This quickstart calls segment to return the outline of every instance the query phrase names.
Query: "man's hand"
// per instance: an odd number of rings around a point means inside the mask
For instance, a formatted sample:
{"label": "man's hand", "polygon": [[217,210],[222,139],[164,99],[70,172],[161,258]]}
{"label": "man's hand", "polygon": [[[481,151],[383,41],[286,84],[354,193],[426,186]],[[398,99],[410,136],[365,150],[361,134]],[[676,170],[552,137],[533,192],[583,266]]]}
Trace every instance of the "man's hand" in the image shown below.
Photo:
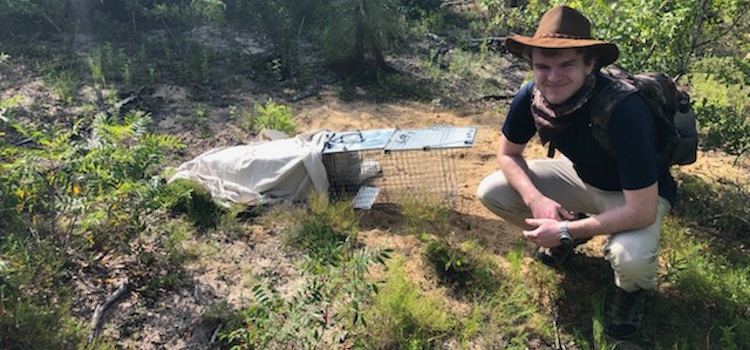
{"label": "man's hand", "polygon": [[557,202],[545,196],[541,196],[541,197],[530,202],[528,205],[534,219],[551,219],[559,221],[566,220],[572,220],[576,217],[564,208],[564,207]]}
{"label": "man's hand", "polygon": [[527,239],[539,246],[547,248],[552,248],[561,244],[560,239],[560,232],[559,225],[560,221],[551,219],[525,219],[525,223],[536,228],[532,230],[524,230],[523,233]]}

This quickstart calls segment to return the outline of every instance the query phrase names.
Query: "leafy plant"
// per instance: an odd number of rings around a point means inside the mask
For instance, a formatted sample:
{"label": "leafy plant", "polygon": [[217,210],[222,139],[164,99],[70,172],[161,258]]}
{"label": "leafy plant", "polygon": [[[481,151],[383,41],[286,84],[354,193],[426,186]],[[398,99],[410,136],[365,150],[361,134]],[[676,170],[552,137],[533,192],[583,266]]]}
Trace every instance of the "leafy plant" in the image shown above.
{"label": "leafy plant", "polygon": [[0,319],[3,319],[6,312],[6,302],[8,302],[14,298],[17,292],[16,286],[12,285],[9,277],[17,270],[17,268],[11,259],[0,256]]}
{"label": "leafy plant", "polygon": [[[367,280],[367,272],[373,263],[383,264],[389,256],[387,251],[366,248],[349,252],[344,259],[334,264],[323,260],[307,259],[302,263],[308,268],[303,268],[305,283],[294,292],[290,298],[284,298],[276,287],[268,281],[256,275],[256,281],[252,289],[252,304],[245,312],[245,326],[225,333],[223,338],[233,344],[235,348],[327,348],[337,343],[352,344],[356,341],[356,327],[365,324],[362,307],[379,290],[376,283],[372,283]],[[342,242],[338,246],[345,249]]]}
{"label": "leafy plant", "polygon": [[[0,99],[0,122],[4,126],[8,123],[10,116],[11,118],[10,112],[18,106],[23,97],[22,95],[15,95],[11,97],[6,99]],[[5,135],[0,135],[1,136]]]}
{"label": "leafy plant", "polygon": [[10,60],[11,56],[4,52],[0,51],[0,67],[5,67],[3,66],[7,65]]}
{"label": "leafy plant", "polygon": [[83,119],[79,119],[70,130],[56,129],[41,132],[21,123],[11,123],[15,130],[38,146],[36,150],[10,146],[3,149],[2,155],[11,161],[0,166],[0,171],[8,174],[2,183],[3,189],[18,196],[19,200],[17,210],[28,214],[33,225],[43,228],[40,233],[53,235],[64,242],[70,234],[85,236],[93,244],[104,244],[115,243],[120,239],[119,234],[127,235],[139,229],[145,204],[158,185],[151,175],[164,156],[162,149],[182,147],[173,136],[150,134],[145,129],[150,117],[146,113],[134,111],[124,116],[120,124],[100,114],[91,124],[92,136],[86,140],[80,137]]}
{"label": "leafy plant", "polygon": [[[63,348],[85,344],[85,327],[70,314],[71,289],[63,283],[65,263],[102,251],[115,254],[132,249],[142,253],[144,248],[138,244],[131,246],[131,239],[147,230],[149,217],[157,207],[153,205],[160,190],[160,179],[155,175],[165,157],[165,150],[182,147],[175,137],[148,133],[149,114],[137,111],[132,111],[122,116],[106,116],[103,112],[92,119],[81,117],[74,119],[70,124],[60,123],[40,127],[32,122],[17,120],[15,114],[5,113],[2,123],[18,142],[0,142],[0,175],[0,195],[3,199],[2,217],[13,219],[2,222],[4,233],[0,239],[0,255],[3,261],[13,261],[12,265],[4,265],[1,277],[4,317],[0,318],[0,348]],[[175,268],[169,274],[144,281],[144,296],[148,291],[175,285],[180,280]],[[3,101],[3,105],[12,110],[14,101]],[[97,343],[97,347],[108,348],[109,344],[104,341]],[[150,264],[165,265],[151,256]],[[136,260],[144,261],[147,254],[141,254]]]}
{"label": "leafy plant", "polygon": [[[738,158],[750,151],[750,119],[746,118],[746,113],[750,108],[750,94],[742,88],[744,83],[742,82],[729,83],[728,80],[742,78],[742,74],[720,73],[715,77],[705,74],[691,74],[691,80],[698,98],[692,105],[700,124],[702,133],[701,144],[704,151],[721,150]],[[728,62],[708,60],[721,67],[732,66],[737,67]],[[746,79],[750,79],[748,74]]]}
{"label": "leafy plant", "polygon": [[211,136],[211,122],[208,116],[209,111],[207,106],[203,104],[198,103],[193,105],[193,111],[195,118],[195,123],[199,129],[199,133],[202,138],[207,138]]}
{"label": "leafy plant", "polygon": [[293,118],[291,108],[284,105],[278,104],[272,100],[270,100],[264,104],[256,104],[255,107],[256,116],[253,118],[252,125],[254,131],[259,134],[262,131],[266,129],[280,131],[292,137],[296,132],[296,127]]}
{"label": "leafy plant", "polygon": [[[7,349],[22,349],[42,346],[48,348],[62,348],[66,344],[83,344],[82,324],[71,316],[69,301],[71,291],[68,286],[59,284],[59,277],[66,257],[54,243],[48,240],[41,241],[14,231],[6,231],[0,242],[0,301],[0,308],[4,314],[0,318],[0,347]],[[49,295],[55,295],[56,299],[50,300]]]}
{"label": "leafy plant", "polygon": [[326,194],[314,193],[309,198],[307,208],[293,208],[280,204],[263,216],[262,222],[271,222],[282,228],[285,241],[290,247],[301,250],[305,255],[300,265],[305,283],[289,298],[284,298],[272,282],[257,275],[252,291],[252,305],[245,313],[245,326],[225,333],[224,338],[239,348],[260,348],[291,347],[314,348],[327,347],[335,342],[354,343],[355,327],[364,323],[363,308],[378,291],[377,283],[372,283],[368,277],[370,266],[376,263],[383,264],[390,256],[390,249],[380,249],[360,248],[355,245],[357,216],[353,214],[351,203],[343,202],[329,203]]}
{"label": "leafy plant", "polygon": [[102,63],[101,51],[97,51],[88,57],[87,61],[89,69],[90,69],[95,88],[106,88],[107,84]]}

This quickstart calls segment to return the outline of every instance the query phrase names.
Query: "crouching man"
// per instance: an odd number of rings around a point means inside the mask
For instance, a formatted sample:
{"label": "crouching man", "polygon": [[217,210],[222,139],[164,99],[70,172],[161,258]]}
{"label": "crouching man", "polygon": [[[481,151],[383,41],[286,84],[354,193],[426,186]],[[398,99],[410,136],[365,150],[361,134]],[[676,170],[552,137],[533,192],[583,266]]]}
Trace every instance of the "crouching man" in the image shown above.
{"label": "crouching man", "polygon": [[[537,260],[547,265],[558,266],[571,254],[577,243],[598,235],[607,235],[604,253],[614,272],[615,294],[607,304],[605,331],[612,336],[621,339],[634,336],[640,327],[645,291],[656,288],[656,275],[661,221],[670,210],[675,197],[676,186],[666,166],[658,162],[654,120],[644,100],[636,94],[631,94],[613,108],[606,131],[611,151],[605,150],[593,135],[590,121],[592,109],[601,104],[599,92],[613,82],[599,73],[599,68],[615,62],[620,52],[614,43],[592,39],[589,21],[580,13],[569,7],[559,6],[551,9],[544,14],[533,37],[519,36],[508,37],[505,45],[509,52],[530,62],[535,79],[519,89],[513,100],[503,126],[497,154],[500,170],[486,177],[478,187],[478,198],[492,212],[522,229],[525,237],[539,247],[535,255]],[[526,161],[523,154],[527,144],[537,132],[543,143],[559,151],[565,157]],[[574,213],[589,213],[593,216],[579,217]]]}

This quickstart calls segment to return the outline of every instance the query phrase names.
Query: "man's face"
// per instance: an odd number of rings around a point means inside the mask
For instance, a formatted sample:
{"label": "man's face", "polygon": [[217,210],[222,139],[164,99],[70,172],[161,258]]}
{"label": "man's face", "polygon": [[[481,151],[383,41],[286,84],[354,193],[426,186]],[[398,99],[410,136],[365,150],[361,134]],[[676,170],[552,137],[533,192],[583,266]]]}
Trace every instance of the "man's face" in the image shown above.
{"label": "man's face", "polygon": [[575,94],[583,85],[587,76],[592,72],[594,65],[594,60],[591,60],[587,65],[584,61],[583,53],[575,49],[561,49],[552,51],[550,50],[543,51],[534,47],[531,54],[534,79],[536,86],[548,102],[553,105],[562,104]]}

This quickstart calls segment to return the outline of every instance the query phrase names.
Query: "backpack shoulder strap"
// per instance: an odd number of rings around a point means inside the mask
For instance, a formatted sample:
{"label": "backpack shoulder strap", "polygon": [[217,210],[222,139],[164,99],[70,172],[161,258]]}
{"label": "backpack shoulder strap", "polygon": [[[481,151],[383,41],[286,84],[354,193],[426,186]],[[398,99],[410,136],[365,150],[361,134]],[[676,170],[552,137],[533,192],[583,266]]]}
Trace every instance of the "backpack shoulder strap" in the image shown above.
{"label": "backpack shoulder strap", "polygon": [[680,136],[675,126],[674,117],[677,111],[679,103],[679,94],[676,85],[673,80],[663,73],[659,72],[648,72],[635,75],[634,81],[641,95],[648,106],[654,118],[657,136],[658,160],[660,164],[670,165],[671,163],[673,154],[680,141]]}
{"label": "backpack shoulder strap", "polygon": [[593,135],[605,150],[612,151],[609,143],[607,131],[611,114],[615,107],[628,96],[639,91],[635,84],[635,80],[630,73],[618,66],[614,65],[610,65],[601,69],[602,76],[611,82],[597,95],[592,106],[591,121],[591,127]]}

